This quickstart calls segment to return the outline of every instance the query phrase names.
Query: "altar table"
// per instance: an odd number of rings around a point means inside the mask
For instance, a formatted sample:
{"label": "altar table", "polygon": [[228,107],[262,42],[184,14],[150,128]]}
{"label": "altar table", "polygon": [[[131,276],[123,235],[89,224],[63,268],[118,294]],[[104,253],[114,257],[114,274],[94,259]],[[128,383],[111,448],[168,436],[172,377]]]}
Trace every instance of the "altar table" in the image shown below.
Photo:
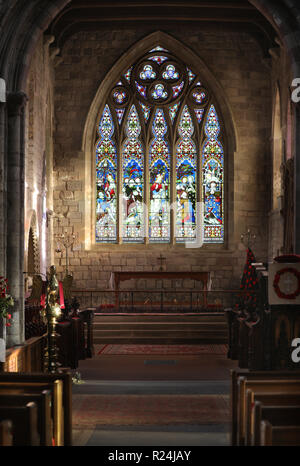
{"label": "altar table", "polygon": [[[175,272],[163,271],[150,271],[146,272],[128,271],[122,272],[112,272],[110,281],[112,286],[116,293],[115,294],[116,301],[115,302],[116,309],[119,309],[119,288],[120,282],[127,280],[138,279],[188,279],[202,282],[203,286],[204,306],[207,307],[207,293],[210,289],[211,282],[210,281],[210,272],[185,272],[179,271]],[[160,291],[158,290],[152,290],[155,291]]]}

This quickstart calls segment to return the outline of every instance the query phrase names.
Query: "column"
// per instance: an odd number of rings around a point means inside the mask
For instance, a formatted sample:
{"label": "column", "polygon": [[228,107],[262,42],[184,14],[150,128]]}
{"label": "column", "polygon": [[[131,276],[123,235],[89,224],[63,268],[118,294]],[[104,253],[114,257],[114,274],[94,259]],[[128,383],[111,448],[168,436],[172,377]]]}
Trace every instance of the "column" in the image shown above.
{"label": "column", "polygon": [[[6,174],[5,152],[6,140],[5,134],[6,128],[6,107],[5,103],[6,99],[5,82],[2,80],[0,87],[0,276],[5,276],[6,272],[6,184],[5,180]],[[0,371],[2,366],[5,361],[5,347],[6,333],[5,320],[0,318]]]}
{"label": "column", "polygon": [[23,275],[24,263],[24,108],[27,100],[26,95],[22,92],[8,94],[7,105],[7,226],[7,246],[6,250],[7,270],[7,276],[10,289],[10,293],[13,297],[15,302],[13,313],[13,325],[7,329],[7,338],[6,347],[10,347],[23,344],[25,340],[24,311],[24,279]]}

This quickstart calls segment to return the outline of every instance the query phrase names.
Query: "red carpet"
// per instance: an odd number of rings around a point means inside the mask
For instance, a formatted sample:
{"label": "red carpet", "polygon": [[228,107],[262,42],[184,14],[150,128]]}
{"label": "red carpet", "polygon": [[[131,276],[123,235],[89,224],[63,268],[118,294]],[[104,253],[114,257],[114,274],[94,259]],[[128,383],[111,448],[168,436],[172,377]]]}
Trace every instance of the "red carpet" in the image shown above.
{"label": "red carpet", "polygon": [[100,356],[109,354],[112,355],[172,355],[170,354],[182,355],[215,354],[226,355],[228,350],[227,345],[207,344],[209,345],[140,345],[128,344],[126,345],[110,344],[108,345],[95,345],[95,354]]}
{"label": "red carpet", "polygon": [[229,422],[230,417],[229,400],[229,396],[225,395],[79,395],[73,394],[73,426],[83,428],[93,428],[97,425],[152,425],[185,424],[204,424],[225,423]]}

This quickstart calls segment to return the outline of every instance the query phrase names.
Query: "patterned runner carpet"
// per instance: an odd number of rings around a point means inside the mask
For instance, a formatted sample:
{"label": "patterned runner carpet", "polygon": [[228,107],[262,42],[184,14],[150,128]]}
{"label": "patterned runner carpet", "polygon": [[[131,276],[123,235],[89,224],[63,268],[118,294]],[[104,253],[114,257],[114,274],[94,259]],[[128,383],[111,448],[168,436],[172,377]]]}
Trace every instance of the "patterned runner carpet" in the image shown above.
{"label": "patterned runner carpet", "polygon": [[135,426],[142,425],[211,424],[228,423],[230,418],[229,395],[79,395],[73,394],[73,424],[74,428],[91,429],[101,425]]}
{"label": "patterned runner carpet", "polygon": [[99,356],[108,354],[111,355],[166,355],[175,354],[180,355],[215,354],[226,355],[228,350],[228,346],[223,344],[219,345],[218,344],[196,345],[152,345],[130,344],[118,345],[120,344],[108,344],[106,345],[95,345],[95,355]]}

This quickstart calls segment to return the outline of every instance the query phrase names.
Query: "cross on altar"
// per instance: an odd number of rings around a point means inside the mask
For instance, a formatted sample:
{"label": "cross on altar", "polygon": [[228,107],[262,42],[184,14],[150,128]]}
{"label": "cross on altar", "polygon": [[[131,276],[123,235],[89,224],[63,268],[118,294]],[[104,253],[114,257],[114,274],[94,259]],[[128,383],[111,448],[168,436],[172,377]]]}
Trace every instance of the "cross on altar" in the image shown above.
{"label": "cross on altar", "polygon": [[159,258],[158,259],[160,262],[160,269],[158,270],[163,271],[163,262],[167,259],[161,255],[163,254],[160,254]]}

